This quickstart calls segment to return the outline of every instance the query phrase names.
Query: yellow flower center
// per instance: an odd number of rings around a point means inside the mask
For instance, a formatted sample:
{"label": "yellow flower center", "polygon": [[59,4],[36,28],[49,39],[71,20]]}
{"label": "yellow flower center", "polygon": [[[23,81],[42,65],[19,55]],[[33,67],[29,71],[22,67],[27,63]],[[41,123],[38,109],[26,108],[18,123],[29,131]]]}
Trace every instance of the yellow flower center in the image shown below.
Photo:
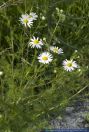
{"label": "yellow flower center", "polygon": [[67,65],[68,67],[72,67],[72,63],[70,61]]}
{"label": "yellow flower center", "polygon": [[34,40],[34,44],[38,44],[40,42],[38,40]]}
{"label": "yellow flower center", "polygon": [[44,61],[48,60],[48,57],[47,56],[43,56],[42,58]]}
{"label": "yellow flower center", "polygon": [[57,53],[58,53],[58,48],[54,48],[53,51]]}
{"label": "yellow flower center", "polygon": [[24,19],[24,23],[28,24],[26,23],[28,23],[28,19]]}

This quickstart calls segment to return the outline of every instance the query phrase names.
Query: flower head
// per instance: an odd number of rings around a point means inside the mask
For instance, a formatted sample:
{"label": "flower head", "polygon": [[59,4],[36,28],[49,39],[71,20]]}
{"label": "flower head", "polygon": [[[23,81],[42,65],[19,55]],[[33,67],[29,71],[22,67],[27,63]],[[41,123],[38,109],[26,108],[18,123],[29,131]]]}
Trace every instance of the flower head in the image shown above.
{"label": "flower head", "polygon": [[41,19],[44,20],[46,19],[45,16],[42,16]]}
{"label": "flower head", "polygon": [[43,44],[42,40],[37,37],[36,39],[33,35],[33,37],[29,43],[29,47],[30,46],[33,48],[41,48]]}
{"label": "flower head", "polygon": [[57,14],[59,16],[60,20],[60,22],[64,22],[66,17],[63,10],[62,9],[56,8]]}
{"label": "flower head", "polygon": [[34,22],[30,19],[28,14],[22,14],[21,18],[20,16],[20,21],[25,27],[29,26],[27,27],[31,27],[33,23]]}
{"label": "flower head", "polygon": [[50,46],[50,50],[55,53],[60,54],[64,53],[63,52],[63,49],[59,48],[55,46]]}
{"label": "flower head", "polygon": [[76,62],[76,61],[71,60],[67,60],[67,59],[63,61],[63,66],[65,70],[70,72],[74,70],[76,68],[78,68],[78,66]]}
{"label": "flower head", "polygon": [[43,52],[43,53],[39,55],[38,59],[40,63],[46,64],[50,63],[53,59],[52,55],[48,52]]}
{"label": "flower head", "polygon": [[0,70],[0,76],[4,75],[3,74],[2,70],[1,72]]}
{"label": "flower head", "polygon": [[38,15],[35,14],[37,13],[32,12],[29,14],[29,18],[32,20],[37,20]]}

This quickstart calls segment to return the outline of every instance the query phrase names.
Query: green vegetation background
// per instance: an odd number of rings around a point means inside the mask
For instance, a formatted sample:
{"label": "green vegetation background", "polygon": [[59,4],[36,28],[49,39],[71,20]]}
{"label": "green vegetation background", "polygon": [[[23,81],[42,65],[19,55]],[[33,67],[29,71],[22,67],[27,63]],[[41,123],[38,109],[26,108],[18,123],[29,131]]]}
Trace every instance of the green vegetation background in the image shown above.
{"label": "green vegetation background", "polygon": [[[63,115],[63,111],[66,106],[72,104],[77,100],[83,100],[89,98],[89,67],[88,69],[89,61],[89,0],[10,0],[8,1],[0,0],[0,71],[3,71],[4,75],[0,77],[0,132],[36,132],[43,128],[50,128],[50,127],[48,122],[53,118],[57,116]],[[33,35],[38,36],[41,38],[46,38],[48,46],[54,43],[58,46],[64,49],[64,56],[55,56],[54,61],[50,64],[45,66],[38,63],[37,56],[40,52],[30,48],[27,51],[28,47],[27,44],[29,40]],[[19,20],[20,15],[25,12],[29,13],[31,11],[36,12],[39,16],[37,21],[36,21],[31,29],[24,29]],[[76,60],[79,65],[81,70],[77,70],[70,73],[65,71],[62,67],[62,61],[67,58],[68,59],[72,58]],[[59,17],[57,13],[56,8],[63,9],[66,16],[65,22],[58,21]],[[44,20],[40,19],[44,15],[46,19]],[[79,52],[75,52],[76,49]]]}

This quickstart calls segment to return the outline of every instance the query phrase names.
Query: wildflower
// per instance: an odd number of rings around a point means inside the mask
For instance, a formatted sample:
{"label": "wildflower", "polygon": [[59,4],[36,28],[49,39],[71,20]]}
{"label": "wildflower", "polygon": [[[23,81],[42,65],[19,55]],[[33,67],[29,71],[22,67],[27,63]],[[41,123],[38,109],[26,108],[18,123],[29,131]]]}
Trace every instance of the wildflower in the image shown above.
{"label": "wildflower", "polygon": [[37,37],[36,39],[33,35],[33,37],[29,43],[29,45],[33,48],[41,48],[41,47],[43,44],[42,40]]}
{"label": "wildflower", "polygon": [[38,59],[40,63],[46,64],[50,63],[53,59],[52,55],[48,52],[43,52],[43,53],[39,55]]}
{"label": "wildflower", "polygon": [[66,17],[63,10],[62,9],[56,8],[57,14],[59,16],[60,20],[60,22],[64,22]]}
{"label": "wildflower", "polygon": [[80,56],[77,56],[77,58],[80,58]]}
{"label": "wildflower", "polygon": [[63,52],[63,49],[59,48],[55,46],[50,46],[50,50],[55,53],[60,54],[64,53]]}
{"label": "wildflower", "polygon": [[37,13],[31,12],[29,15],[30,20],[33,20],[31,21],[36,20],[37,20],[38,15],[35,14]]}
{"label": "wildflower", "polygon": [[57,73],[57,70],[55,68],[53,72],[56,73]]}
{"label": "wildflower", "polygon": [[79,72],[81,72],[81,69],[78,69]]}
{"label": "wildflower", "polygon": [[43,40],[46,41],[46,38],[44,36]]}
{"label": "wildflower", "polygon": [[59,12],[59,8],[57,7],[56,6],[56,11]]}
{"label": "wildflower", "polygon": [[60,13],[63,13],[63,10],[61,8]]}
{"label": "wildflower", "polygon": [[76,62],[76,61],[71,60],[67,60],[67,59],[63,61],[63,66],[65,70],[70,72],[74,70],[76,68],[78,68],[78,66]]}
{"label": "wildflower", "polygon": [[77,53],[79,51],[76,50],[73,52]]}
{"label": "wildflower", "polygon": [[45,20],[46,19],[45,16],[41,16],[43,17],[40,19]]}
{"label": "wildflower", "polygon": [[33,23],[32,19],[30,19],[28,14],[22,14],[21,18],[20,16],[20,21],[25,27],[29,26],[27,27],[31,27]]}
{"label": "wildflower", "polygon": [[2,70],[1,72],[0,70],[0,76],[4,75],[3,74]]}

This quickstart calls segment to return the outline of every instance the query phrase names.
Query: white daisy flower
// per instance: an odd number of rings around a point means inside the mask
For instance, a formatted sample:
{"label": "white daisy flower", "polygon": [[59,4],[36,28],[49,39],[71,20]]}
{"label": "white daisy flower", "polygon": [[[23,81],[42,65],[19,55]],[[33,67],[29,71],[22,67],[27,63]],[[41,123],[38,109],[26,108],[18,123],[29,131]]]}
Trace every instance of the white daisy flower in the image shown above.
{"label": "white daisy flower", "polygon": [[76,62],[76,61],[71,60],[67,60],[67,59],[63,61],[63,66],[65,70],[70,72],[74,70],[76,68],[78,68],[78,66]]}
{"label": "white daisy flower", "polygon": [[38,59],[40,63],[46,64],[50,63],[53,59],[53,56],[48,52],[43,52],[43,53],[39,55]]}
{"label": "white daisy flower", "polygon": [[55,53],[60,54],[64,53],[63,52],[63,49],[61,48],[59,48],[55,46],[50,46],[50,50]]}
{"label": "white daisy flower", "polygon": [[20,16],[20,21],[25,27],[29,26],[27,27],[31,27],[33,23],[34,22],[30,19],[28,14],[22,14],[21,18]]}
{"label": "white daisy flower", "polygon": [[42,40],[37,37],[36,39],[33,35],[33,37],[29,43],[29,47],[30,46],[33,48],[41,48],[43,44]]}
{"label": "white daisy flower", "polygon": [[35,14],[37,13],[32,12],[29,14],[29,18],[32,20],[37,20],[38,15]]}

